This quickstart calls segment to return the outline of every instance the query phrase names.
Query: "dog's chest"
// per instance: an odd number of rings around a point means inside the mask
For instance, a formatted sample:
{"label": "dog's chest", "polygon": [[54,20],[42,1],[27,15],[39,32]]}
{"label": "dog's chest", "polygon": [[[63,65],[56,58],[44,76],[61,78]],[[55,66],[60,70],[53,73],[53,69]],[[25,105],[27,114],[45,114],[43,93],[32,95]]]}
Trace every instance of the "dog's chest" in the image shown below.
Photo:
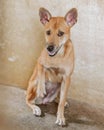
{"label": "dog's chest", "polygon": [[48,68],[50,69],[46,69],[45,72],[45,81],[56,82],[61,82],[64,74],[66,72],[62,69],[56,68]]}

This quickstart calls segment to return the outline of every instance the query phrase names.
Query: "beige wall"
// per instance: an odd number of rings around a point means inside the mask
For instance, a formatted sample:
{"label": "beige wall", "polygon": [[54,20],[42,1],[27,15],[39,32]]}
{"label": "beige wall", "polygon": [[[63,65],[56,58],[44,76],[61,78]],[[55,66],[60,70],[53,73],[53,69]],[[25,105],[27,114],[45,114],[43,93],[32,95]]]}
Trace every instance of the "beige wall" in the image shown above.
{"label": "beige wall", "polygon": [[73,98],[79,100],[83,101],[100,106],[104,106],[104,58],[103,60],[104,54],[104,1],[102,0],[59,0],[61,1],[55,0],[51,0],[53,1],[47,0],[0,0],[0,83],[5,84],[18,86],[26,88],[28,80],[33,70],[36,60],[39,55],[41,50],[44,45],[44,39],[43,28],[40,22],[39,23],[38,9],[42,6],[48,9],[55,16],[59,15],[62,16],[71,8],[75,6],[78,10],[79,15],[78,18],[78,23],[73,27],[72,32],[71,38],[73,42],[75,48],[76,62],[75,70],[73,75],[71,87],[69,95]]}

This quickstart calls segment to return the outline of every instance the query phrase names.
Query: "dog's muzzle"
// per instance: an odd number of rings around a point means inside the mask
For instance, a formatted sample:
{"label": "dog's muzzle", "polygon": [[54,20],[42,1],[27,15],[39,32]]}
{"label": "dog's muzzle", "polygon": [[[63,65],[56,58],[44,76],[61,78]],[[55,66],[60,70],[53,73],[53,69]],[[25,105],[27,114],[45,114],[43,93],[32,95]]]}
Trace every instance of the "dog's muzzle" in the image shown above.
{"label": "dog's muzzle", "polygon": [[60,49],[61,49],[62,45],[58,47],[56,47],[53,45],[49,45],[48,44],[47,49],[49,56],[51,56],[51,57],[56,55]]}
{"label": "dog's muzzle", "polygon": [[54,46],[53,45],[49,45],[47,48],[47,50],[51,53],[53,50],[54,52]]}

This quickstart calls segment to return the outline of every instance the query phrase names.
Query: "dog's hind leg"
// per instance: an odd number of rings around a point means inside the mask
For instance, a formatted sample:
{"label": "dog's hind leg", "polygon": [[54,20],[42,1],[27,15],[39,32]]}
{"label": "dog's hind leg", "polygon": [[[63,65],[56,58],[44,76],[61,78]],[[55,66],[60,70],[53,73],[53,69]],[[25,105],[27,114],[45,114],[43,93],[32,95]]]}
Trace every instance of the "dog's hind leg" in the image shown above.
{"label": "dog's hind leg", "polygon": [[33,103],[33,102],[36,98],[36,93],[37,87],[36,87],[32,84],[28,87],[26,95],[26,104],[33,110],[33,114],[37,116],[41,116],[41,110],[38,106]]}

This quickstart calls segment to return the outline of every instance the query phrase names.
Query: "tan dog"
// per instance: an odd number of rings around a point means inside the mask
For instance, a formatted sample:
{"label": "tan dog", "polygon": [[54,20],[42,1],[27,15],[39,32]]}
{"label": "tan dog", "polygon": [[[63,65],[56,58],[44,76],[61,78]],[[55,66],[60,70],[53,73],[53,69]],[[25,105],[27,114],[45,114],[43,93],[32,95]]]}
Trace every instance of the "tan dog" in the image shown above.
{"label": "tan dog", "polygon": [[32,101],[38,97],[41,97],[43,105],[49,102],[52,102],[59,94],[59,103],[58,107],[56,124],[61,125],[65,125],[64,110],[64,108],[70,83],[71,77],[73,71],[74,65],[74,52],[72,43],[70,39],[70,28],[76,23],[77,19],[77,10],[74,8],[69,11],[65,16],[66,17],[52,17],[48,10],[44,9],[45,8],[40,8],[39,13],[41,23],[44,25],[45,29],[45,33],[46,45],[41,54],[38,60],[32,76],[30,79],[28,88],[27,89],[26,98],[26,102],[28,106],[32,108],[34,114],[38,116],[42,115],[41,114],[41,111],[39,107],[32,103]]}

